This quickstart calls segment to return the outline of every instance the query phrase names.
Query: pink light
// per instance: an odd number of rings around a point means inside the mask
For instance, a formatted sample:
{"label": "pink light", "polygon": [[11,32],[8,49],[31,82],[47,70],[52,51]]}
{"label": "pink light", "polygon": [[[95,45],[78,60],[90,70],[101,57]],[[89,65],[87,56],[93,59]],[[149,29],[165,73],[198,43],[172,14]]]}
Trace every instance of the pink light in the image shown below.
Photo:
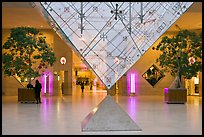
{"label": "pink light", "polygon": [[131,84],[130,82],[131,85],[130,86],[130,93],[135,93],[135,75],[136,74],[132,73],[130,79]]}
{"label": "pink light", "polygon": [[[45,94],[46,92],[46,86],[49,86],[48,90],[49,88],[49,95],[52,95],[53,93],[53,73],[51,71],[47,71],[43,73],[45,74],[41,76],[41,79],[40,77],[42,84],[41,82],[42,86],[42,90]],[[47,83],[47,79],[46,78],[49,74],[49,83]]]}
{"label": "pink light", "polygon": [[137,120],[138,118],[137,114],[138,110],[138,101],[137,97],[133,96],[135,97],[129,97],[127,100],[127,107],[128,107],[127,111],[130,117],[134,119],[136,118]]}
{"label": "pink light", "polygon": [[134,71],[136,70],[129,70],[131,71],[127,72],[127,92],[129,96],[132,92],[133,93],[136,94],[138,92],[139,86],[139,80],[137,72]]}
{"label": "pink light", "polygon": [[117,64],[119,64],[120,60],[116,57],[115,56],[114,62]]}
{"label": "pink light", "polygon": [[87,69],[89,68],[85,67],[80,70],[84,71],[89,70]]}
{"label": "pink light", "polygon": [[97,79],[95,77],[94,82],[94,87],[97,83]]}
{"label": "pink light", "polygon": [[46,93],[46,86],[47,80],[46,82],[47,75],[45,73],[44,78],[44,93]]}
{"label": "pink light", "polygon": [[44,88],[44,93],[46,93],[46,82],[47,84],[46,77],[48,76],[44,75],[45,76],[44,85],[45,83]]}
{"label": "pink light", "polygon": [[168,93],[168,88],[164,88],[165,95],[166,94]]}
{"label": "pink light", "polygon": [[87,66],[83,63],[80,64],[80,65],[82,69],[87,70]]}

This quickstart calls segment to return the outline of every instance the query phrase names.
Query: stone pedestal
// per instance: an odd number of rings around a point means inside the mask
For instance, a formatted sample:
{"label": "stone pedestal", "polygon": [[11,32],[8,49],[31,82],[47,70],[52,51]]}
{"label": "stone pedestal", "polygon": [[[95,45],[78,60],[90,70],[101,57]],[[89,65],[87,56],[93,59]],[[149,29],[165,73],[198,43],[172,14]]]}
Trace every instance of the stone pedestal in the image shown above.
{"label": "stone pedestal", "polygon": [[140,131],[142,130],[131,118],[118,104],[114,101],[110,95],[107,95],[103,101],[96,107],[93,110],[93,111],[88,114],[84,119],[81,124],[82,128],[82,131]]}
{"label": "stone pedestal", "polygon": [[186,103],[187,101],[187,89],[185,88],[165,88],[164,91],[165,102],[170,104],[171,103]]}
{"label": "stone pedestal", "polygon": [[22,102],[20,103],[27,102],[36,102],[35,92],[34,88],[18,88],[18,102]]}

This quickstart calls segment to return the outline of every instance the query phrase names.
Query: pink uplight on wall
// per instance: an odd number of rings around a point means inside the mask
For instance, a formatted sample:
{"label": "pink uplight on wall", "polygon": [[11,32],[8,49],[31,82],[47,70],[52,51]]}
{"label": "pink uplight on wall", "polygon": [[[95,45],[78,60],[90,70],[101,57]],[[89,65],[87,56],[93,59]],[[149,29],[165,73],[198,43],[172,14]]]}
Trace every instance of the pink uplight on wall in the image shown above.
{"label": "pink uplight on wall", "polygon": [[128,95],[131,94],[136,94],[138,91],[138,83],[139,79],[138,78],[138,74],[133,70],[132,70],[128,72],[127,75],[127,89]]}
{"label": "pink uplight on wall", "polygon": [[135,93],[135,74],[133,72],[130,76],[130,85],[131,83],[130,88],[130,93]]}
{"label": "pink uplight on wall", "polygon": [[45,79],[47,79],[47,75],[45,73],[44,78],[44,93],[46,93],[46,89],[47,85],[45,84],[47,84],[47,80]]}
{"label": "pink uplight on wall", "polygon": [[42,84],[41,82],[42,86],[42,89],[43,93],[49,93],[51,96],[53,93],[53,73],[49,71],[48,71],[44,72],[45,73],[41,76],[41,80]]}

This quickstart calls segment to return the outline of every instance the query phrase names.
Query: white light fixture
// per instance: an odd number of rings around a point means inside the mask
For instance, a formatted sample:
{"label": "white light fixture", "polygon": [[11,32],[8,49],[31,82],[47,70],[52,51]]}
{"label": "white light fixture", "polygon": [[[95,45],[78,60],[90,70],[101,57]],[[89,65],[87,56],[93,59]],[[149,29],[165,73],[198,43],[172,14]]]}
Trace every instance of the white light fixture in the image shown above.
{"label": "white light fixture", "polygon": [[199,84],[199,78],[195,77],[193,77],[194,79],[194,84]]}
{"label": "white light fixture", "polygon": [[192,64],[196,63],[195,62],[195,58],[194,57],[190,57],[189,59],[189,63]]}
{"label": "white light fixture", "polygon": [[130,76],[131,80],[130,78],[131,82],[131,88],[130,93],[135,93],[135,74],[131,74],[131,78]]}
{"label": "white light fixture", "polygon": [[115,57],[114,62],[117,64],[119,64],[120,60],[119,61],[118,57]]}
{"label": "white light fixture", "polygon": [[65,57],[61,57],[60,62],[60,63],[64,65],[66,62],[66,58]]}
{"label": "white light fixture", "polygon": [[45,80],[44,85],[44,93],[46,93],[46,88],[47,80],[46,82],[47,75],[44,75],[44,82]]}

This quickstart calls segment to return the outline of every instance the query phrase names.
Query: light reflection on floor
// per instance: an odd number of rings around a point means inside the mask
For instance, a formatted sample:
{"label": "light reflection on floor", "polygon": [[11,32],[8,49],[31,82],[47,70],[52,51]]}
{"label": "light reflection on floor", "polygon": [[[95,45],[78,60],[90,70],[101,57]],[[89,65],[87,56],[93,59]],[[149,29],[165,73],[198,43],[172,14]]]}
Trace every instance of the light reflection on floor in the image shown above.
{"label": "light reflection on floor", "polygon": [[2,135],[18,135],[16,134],[24,135],[34,134],[45,135],[73,135],[71,134],[80,135],[94,135],[98,134],[107,135],[114,135],[112,134],[121,135],[165,135],[187,135],[191,134],[202,135],[202,98],[197,96],[188,96],[188,102],[185,104],[168,104],[164,103],[164,96],[112,96],[115,101],[119,104],[122,109],[128,113],[131,118],[135,121],[138,126],[142,128],[142,131],[138,132],[130,131],[131,132],[125,131],[91,132],[81,132],[81,123],[84,118],[106,97],[106,92],[94,92],[86,91],[82,94],[80,89],[76,88],[73,92],[72,96],[42,96],[42,104],[35,104],[31,103],[23,104],[17,102],[17,96],[2,96]]}

